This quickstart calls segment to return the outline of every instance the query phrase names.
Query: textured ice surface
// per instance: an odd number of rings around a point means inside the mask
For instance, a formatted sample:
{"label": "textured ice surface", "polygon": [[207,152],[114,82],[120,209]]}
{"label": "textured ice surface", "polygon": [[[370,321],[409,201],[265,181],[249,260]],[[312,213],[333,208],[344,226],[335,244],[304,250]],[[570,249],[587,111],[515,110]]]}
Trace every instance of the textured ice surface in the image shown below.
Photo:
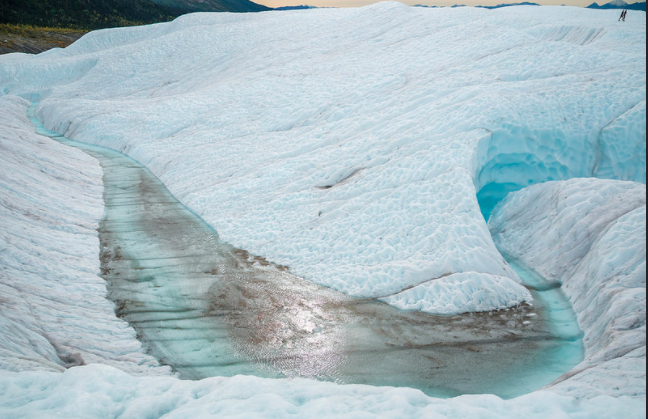
{"label": "textured ice surface", "polygon": [[[6,356],[0,376],[0,415],[4,418],[42,418],[60,416],[75,418],[121,417],[126,418],[157,417],[285,417],[291,415],[308,418],[356,416],[373,417],[433,416],[442,418],[473,417],[574,417],[641,418],[643,404],[628,398],[599,397],[576,404],[573,398],[542,392],[507,401],[491,395],[479,396],[464,396],[446,401],[429,397],[414,389],[333,384],[301,379],[275,380],[251,377],[215,378],[192,382],[169,377],[137,378],[110,367],[96,364],[72,368],[63,374],[50,374],[46,372],[23,372],[19,374],[6,371],[16,360]],[[117,343],[134,349],[127,357],[112,359],[108,356],[88,358],[90,362],[101,362],[111,364],[131,373],[146,368],[150,374],[162,374],[169,371],[159,367],[147,357],[137,353],[140,348],[131,329],[124,326],[122,330],[125,334],[120,342],[104,342],[97,331],[112,339],[120,339],[118,330],[105,330],[106,324],[121,323],[110,310],[102,310],[82,304],[80,296],[74,301],[48,307],[49,314],[58,319],[57,327],[63,334],[76,333],[70,325],[70,318],[82,325],[84,330],[79,336],[82,343],[95,345],[106,353],[118,352]],[[2,103],[12,121],[2,120],[15,147],[20,146],[24,152],[16,156],[22,161],[40,162],[38,167],[46,169],[48,157],[59,157],[74,167],[74,158],[84,157],[71,149],[58,147],[59,154],[49,154],[57,145],[31,132],[28,122],[21,113],[26,111],[27,103],[19,99],[3,98]],[[100,307],[106,306],[104,285],[87,290],[85,283],[77,278],[70,278],[65,284],[68,296],[78,295],[79,288],[85,291],[82,298]],[[47,172],[40,181],[53,193],[52,204],[64,207],[69,195],[62,194],[69,179]],[[26,221],[29,232],[48,231],[57,227],[28,217],[26,212],[15,217]],[[87,180],[100,190],[99,178],[101,174],[94,160],[86,158],[86,171],[94,167]],[[25,302],[36,307],[38,300],[51,292],[48,287],[39,289]],[[31,340],[8,348],[15,353],[41,347]],[[85,247],[84,235],[74,234],[66,244],[70,248]],[[98,255],[86,253],[75,262],[91,264],[96,272]],[[44,253],[53,268],[64,268],[64,262]],[[394,335],[399,338],[421,340],[425,335],[414,330],[410,336]],[[16,184],[16,191],[26,195],[35,188]],[[31,365],[31,369],[50,370],[44,360],[36,360],[40,366]],[[32,322],[31,328],[49,328],[47,321]],[[9,278],[13,285],[22,286],[23,276]],[[41,281],[50,286],[52,277],[43,273]],[[496,317],[508,322],[506,313],[494,313]],[[460,324],[447,324],[452,330],[461,331]],[[80,318],[75,320],[70,310],[79,310]],[[499,374],[503,369],[495,364],[493,374]],[[475,355],[478,360],[480,347],[472,346]],[[29,310],[23,309],[18,315],[24,319]],[[39,251],[45,252],[53,247],[42,245]],[[76,187],[69,194],[78,199]],[[144,361],[139,365],[132,364],[133,359]],[[55,369],[62,370],[72,365],[66,364]],[[423,313],[401,315],[421,317]],[[61,210],[61,216],[72,209]],[[88,204],[87,210],[98,207]],[[261,298],[252,301],[273,301]],[[312,316],[312,309],[303,312]],[[96,223],[98,213],[91,218]],[[7,152],[2,158],[13,155]],[[9,324],[16,318],[8,318]],[[58,166],[62,170],[72,170]]]}
{"label": "textured ice surface", "polygon": [[640,419],[646,416],[644,401],[627,397],[615,398],[604,396],[578,401],[573,398],[549,392],[537,392],[511,400],[505,401],[491,395],[464,396],[445,400],[431,398],[414,389],[320,383],[302,379],[271,380],[248,376],[206,379],[196,382],[179,380],[169,377],[134,377],[109,366],[93,365],[70,369],[63,374],[43,372],[8,373],[0,375],[0,416],[7,419],[30,418],[111,418],[130,419],[153,418],[177,419],[196,418],[314,418],[418,418],[451,419],[473,418],[480,419],[548,419]]}
{"label": "textured ice surface", "polygon": [[0,369],[13,371],[32,370],[62,371],[71,366],[97,362],[113,365],[133,373],[168,374],[169,370],[141,352],[141,346],[135,338],[135,331],[125,322],[115,317],[113,304],[107,300],[105,283],[99,275],[99,242],[96,229],[103,212],[101,170],[96,160],[82,152],[70,149],[48,138],[36,135],[26,115],[26,102],[18,97],[0,97],[0,227]]}
{"label": "textured ice surface", "polygon": [[[125,152],[147,166],[181,201],[211,224],[226,242],[289,268],[294,274],[358,297],[385,297],[439,278],[462,274],[442,283],[447,292],[461,294],[467,289],[476,291],[465,306],[449,306],[445,300],[406,303],[439,312],[509,307],[524,299],[525,290],[494,247],[475,194],[479,189],[481,201],[497,202],[506,192],[536,182],[597,174],[637,180],[645,176],[645,21],[635,13],[622,26],[610,12],[561,7],[503,9],[495,11],[467,8],[432,10],[384,2],[367,8],[245,15],[191,14],[168,24],[93,32],[68,48],[21,60],[13,59],[0,65],[0,86],[10,94],[42,97],[38,115],[48,128],[80,141],[95,142]],[[481,292],[488,285],[502,283],[508,277],[504,292]],[[416,296],[432,295],[421,290]]]}
{"label": "textured ice surface", "polygon": [[532,297],[528,290],[518,287],[517,283],[506,277],[495,276],[472,272],[456,274],[430,281],[415,287],[407,289],[399,293],[380,299],[403,310],[418,310],[443,314],[451,314],[464,311],[471,311],[475,312],[506,308],[506,304],[497,308],[492,306],[492,301],[498,298],[503,298],[510,304],[518,305],[526,301],[532,301]]}
{"label": "textured ice surface", "polygon": [[593,393],[637,395],[645,398],[646,384],[645,356],[646,336],[646,186],[640,183],[592,179],[575,179],[567,181],[547,183],[533,186],[511,195],[497,207],[489,223],[495,242],[502,251],[513,258],[521,260],[550,280],[562,283],[562,288],[569,297],[578,316],[579,323],[585,334],[586,359],[564,378],[570,378],[554,387],[558,391],[580,397]]}

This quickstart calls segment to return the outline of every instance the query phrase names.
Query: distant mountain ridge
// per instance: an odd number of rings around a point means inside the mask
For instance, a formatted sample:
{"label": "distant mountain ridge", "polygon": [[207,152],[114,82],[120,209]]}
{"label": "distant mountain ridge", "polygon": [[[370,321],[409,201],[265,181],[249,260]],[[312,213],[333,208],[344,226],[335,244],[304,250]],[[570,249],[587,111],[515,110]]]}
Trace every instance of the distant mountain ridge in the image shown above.
{"label": "distant mountain ridge", "polygon": [[255,3],[249,0],[150,0],[154,3],[163,6],[184,10],[191,12],[255,12],[272,10],[271,8]]}
{"label": "distant mountain ridge", "polygon": [[[585,8],[594,9],[626,9],[631,10],[646,11],[646,2],[638,2],[631,4],[629,4],[622,0],[615,0],[600,6],[595,2]],[[493,6],[483,6],[479,5],[474,7],[478,8],[493,9],[514,6],[541,6],[541,4],[524,1],[526,2],[500,4]],[[412,7],[440,8],[448,6],[440,6],[417,4]],[[454,8],[457,7],[467,7],[462,4],[456,4],[448,7]]]}
{"label": "distant mountain ridge", "polygon": [[537,3],[527,2],[523,2],[519,3],[514,3],[500,4],[493,6],[474,6],[479,8],[494,9],[513,6],[539,6],[541,5]]}
{"label": "distant mountain ridge", "polygon": [[[526,2],[522,2],[520,3],[512,3],[500,4],[493,6],[483,6],[479,5],[474,7],[478,8],[493,9],[514,6],[542,6],[538,3]],[[413,7],[441,8],[447,6],[431,6],[418,4]],[[463,4],[456,4],[448,7],[454,8],[459,7],[467,7]]]}
{"label": "distant mountain ridge", "polygon": [[283,6],[274,8],[273,10],[279,10],[277,11],[286,10],[299,10],[314,9],[319,7],[307,5],[298,5],[296,6]]}
{"label": "distant mountain ridge", "polygon": [[622,0],[614,0],[614,1],[607,3],[603,5],[600,5],[595,2],[585,8],[596,9],[626,9],[631,10],[646,11],[646,2],[638,2],[631,4],[629,4]]}

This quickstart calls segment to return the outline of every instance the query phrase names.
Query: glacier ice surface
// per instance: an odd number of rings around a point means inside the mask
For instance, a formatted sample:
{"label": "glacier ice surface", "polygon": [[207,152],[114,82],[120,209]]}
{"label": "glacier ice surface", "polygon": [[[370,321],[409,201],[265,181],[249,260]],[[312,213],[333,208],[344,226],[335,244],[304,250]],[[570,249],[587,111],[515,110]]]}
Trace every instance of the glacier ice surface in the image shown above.
{"label": "glacier ice surface", "polygon": [[[445,287],[459,293],[468,280],[472,290],[510,278],[506,293],[488,293],[488,300],[453,309],[468,312],[476,307],[505,308],[519,303],[525,291],[492,242],[475,192],[496,203],[506,191],[543,181],[595,175],[645,179],[645,78],[645,22],[633,14],[623,27],[606,12],[559,7],[538,9],[513,8],[494,12],[469,8],[430,10],[389,3],[359,9],[248,15],[191,14],[168,24],[93,32],[66,49],[22,60],[13,59],[0,65],[0,82],[9,94],[39,97],[38,115],[48,128],[76,140],[103,145],[126,153],[149,168],[181,202],[205,219],[226,242],[290,269],[297,275],[357,297],[385,297],[451,274],[464,274],[463,281],[447,281]],[[443,312],[449,307],[420,302],[429,312]],[[617,145],[619,137],[635,151],[629,155]]]}
{"label": "glacier ice surface", "polygon": [[[296,274],[357,296],[388,297],[433,279],[472,272],[518,282],[493,243],[475,193],[490,199],[492,208],[507,192],[535,182],[590,176],[645,182],[645,15],[632,13],[624,25],[618,24],[616,13],[567,7],[515,8],[496,10],[411,8],[389,2],[360,9],[308,11],[308,13],[194,14],[176,20],[175,23],[93,32],[65,50],[54,50],[38,56],[0,56],[0,92],[40,100],[39,116],[48,128],[83,142],[95,142],[125,152],[146,165],[174,195],[216,228],[228,243],[287,266]],[[609,230],[612,235],[597,230],[599,239],[562,287],[571,298],[590,352],[576,375],[552,387],[568,396],[539,391],[507,402],[493,396],[466,396],[445,401],[426,397],[413,390],[338,385],[303,380],[269,380],[251,377],[218,378],[187,383],[171,377],[154,379],[128,376],[109,366],[72,367],[63,374],[38,371],[0,374],[2,417],[45,416],[54,411],[87,417],[105,415],[106,410],[127,417],[233,416],[247,410],[247,416],[645,417],[645,341],[636,333],[636,312],[623,313],[625,307],[639,307],[641,263],[635,263],[636,249],[627,242],[628,251],[607,252],[620,243],[614,238],[624,230],[635,231],[640,215],[631,214]],[[13,278],[26,278],[34,295],[52,295],[52,289],[41,279],[83,277],[92,285],[74,285],[64,295],[83,289],[83,298],[97,302],[56,320],[81,330],[74,342],[54,339],[37,355],[26,336],[45,339],[26,330],[42,323],[46,325],[53,315],[24,316],[44,301],[46,311],[70,309],[38,298],[24,298],[11,318],[24,321],[3,344],[12,350],[32,351],[19,369],[60,370],[79,361],[112,363],[129,372],[166,373],[149,357],[142,354],[133,331],[112,316],[98,278],[97,255],[81,249],[71,271],[65,252],[45,252],[56,276],[43,272],[32,278],[26,273]],[[88,166],[87,158],[66,150],[70,165],[81,158],[84,172],[74,176],[95,185],[81,194],[67,191],[85,204],[69,205],[73,198],[60,200],[69,184],[59,181],[71,167],[47,165],[30,177],[50,186],[40,190],[38,199],[22,186],[10,193],[4,186],[23,176],[2,165],[3,196],[26,196],[28,206],[41,199],[40,194],[56,199],[59,216],[72,212],[72,225],[60,220],[45,226],[42,234],[68,244],[62,249],[82,248],[94,240],[91,232],[62,238],[61,230],[88,231],[79,222],[98,223],[98,165]],[[23,127],[14,132],[25,109],[9,96],[2,98],[2,135],[12,133],[11,147],[25,147],[16,138],[39,144]],[[613,288],[599,295],[586,283],[592,273],[597,283],[616,275],[612,266],[638,269],[622,272],[631,283],[630,296]],[[30,234],[26,242],[39,242],[34,223],[51,218],[19,209],[23,214],[13,223],[3,217],[11,234]],[[510,287],[488,302],[493,309],[514,304]],[[569,289],[589,290],[580,301]],[[89,321],[111,326],[110,336]],[[588,336],[604,336],[600,349]],[[73,271],[87,265],[91,278]],[[541,273],[545,264],[524,261]],[[585,315],[585,302],[596,315]],[[4,249],[10,239],[1,235]]]}

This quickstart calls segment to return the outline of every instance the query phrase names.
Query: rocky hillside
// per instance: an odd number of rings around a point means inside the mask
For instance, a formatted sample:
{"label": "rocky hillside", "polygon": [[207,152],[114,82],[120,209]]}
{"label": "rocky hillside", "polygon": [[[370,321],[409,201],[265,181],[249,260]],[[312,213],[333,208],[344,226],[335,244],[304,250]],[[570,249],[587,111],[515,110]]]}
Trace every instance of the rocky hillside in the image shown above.
{"label": "rocky hillside", "polygon": [[24,25],[20,25],[0,24],[0,54],[19,52],[36,54],[57,47],[62,48],[67,46],[74,42],[87,32],[83,30],[79,30],[55,28],[42,28]]}

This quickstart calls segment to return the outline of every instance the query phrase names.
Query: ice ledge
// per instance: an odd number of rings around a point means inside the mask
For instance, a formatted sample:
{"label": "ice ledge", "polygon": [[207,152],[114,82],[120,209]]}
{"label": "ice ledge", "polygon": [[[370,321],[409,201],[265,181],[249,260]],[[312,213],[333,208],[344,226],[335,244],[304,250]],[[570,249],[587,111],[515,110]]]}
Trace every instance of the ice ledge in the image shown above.
{"label": "ice ledge", "polygon": [[533,299],[529,291],[523,286],[507,277],[475,272],[464,272],[450,275],[426,282],[420,285],[381,299],[385,302],[403,310],[418,310],[435,314],[455,314],[459,312],[477,312],[504,309],[519,305],[524,302],[530,303]]}

